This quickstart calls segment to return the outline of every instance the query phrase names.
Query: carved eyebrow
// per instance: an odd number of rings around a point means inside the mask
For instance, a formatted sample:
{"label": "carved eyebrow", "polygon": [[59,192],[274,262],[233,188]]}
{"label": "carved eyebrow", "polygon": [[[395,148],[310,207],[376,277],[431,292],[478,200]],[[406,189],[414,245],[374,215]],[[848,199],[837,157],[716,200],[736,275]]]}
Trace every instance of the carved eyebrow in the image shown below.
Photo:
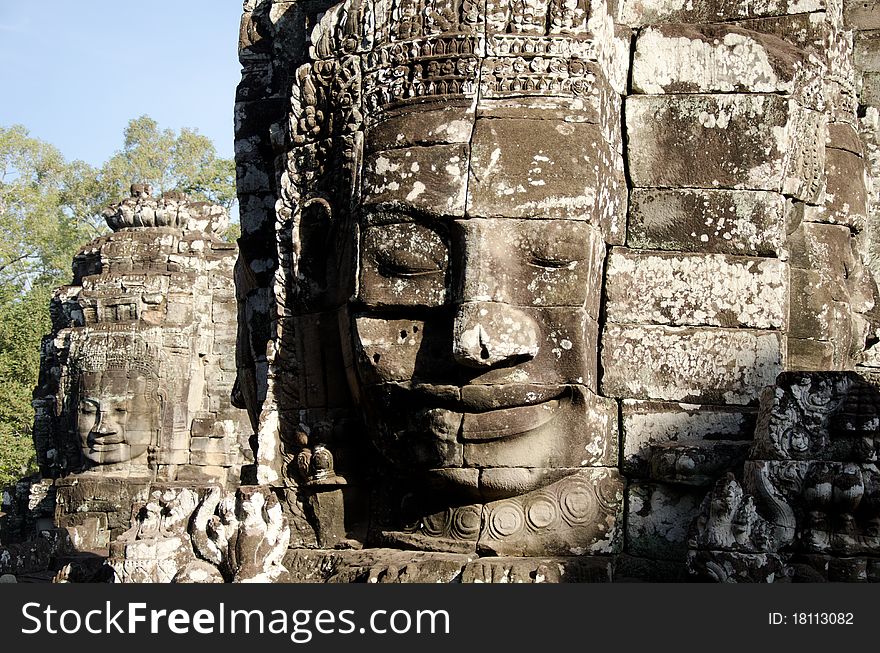
{"label": "carved eyebrow", "polygon": [[384,203],[371,207],[361,214],[360,220],[365,227],[399,223],[412,223],[430,225],[449,222],[455,220],[461,219],[461,216],[451,216],[427,210],[423,207],[419,207],[408,205],[392,204]]}

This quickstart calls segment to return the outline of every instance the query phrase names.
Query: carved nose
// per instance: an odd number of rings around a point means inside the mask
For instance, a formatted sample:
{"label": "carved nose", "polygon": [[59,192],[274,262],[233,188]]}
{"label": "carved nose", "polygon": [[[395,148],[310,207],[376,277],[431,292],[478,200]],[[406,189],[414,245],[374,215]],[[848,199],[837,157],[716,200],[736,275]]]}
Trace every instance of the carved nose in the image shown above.
{"label": "carved nose", "polygon": [[118,426],[116,420],[105,411],[99,411],[97,424],[95,426],[93,430],[98,434],[105,435],[115,434],[118,430]]}
{"label": "carved nose", "polygon": [[534,319],[516,308],[503,304],[487,302],[469,302],[460,307],[455,318],[453,337],[453,355],[460,364],[472,367],[488,367],[519,358],[532,359],[538,354],[540,331]]}

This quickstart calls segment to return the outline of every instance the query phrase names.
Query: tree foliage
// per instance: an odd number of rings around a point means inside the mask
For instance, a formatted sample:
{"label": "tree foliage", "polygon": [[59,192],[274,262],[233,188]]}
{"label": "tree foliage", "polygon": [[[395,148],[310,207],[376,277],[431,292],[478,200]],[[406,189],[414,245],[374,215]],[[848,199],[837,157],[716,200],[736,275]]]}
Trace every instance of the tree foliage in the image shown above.
{"label": "tree foliage", "polygon": [[0,488],[24,475],[35,471],[34,452],[30,437],[34,415],[31,405],[32,391],[37,382],[39,371],[39,353],[42,336],[49,331],[51,324],[47,311],[52,291],[47,285],[36,285],[23,294],[15,297],[3,296],[0,288]]}
{"label": "tree foliage", "polygon": [[102,191],[116,197],[125,197],[130,184],[142,182],[152,184],[155,193],[174,191],[184,192],[194,199],[210,201],[231,208],[235,200],[235,168],[233,160],[218,158],[213,142],[196,131],[184,128],[177,132],[170,129],[160,129],[156,121],[146,115],[130,121],[125,131],[123,148],[107,161],[100,172]]}
{"label": "tree foliage", "polygon": [[41,337],[50,331],[49,302],[53,288],[70,281],[72,256],[85,244],[108,230],[100,213],[107,205],[128,197],[131,183],[151,183],[155,192],[182,191],[194,199],[216,202],[230,209],[235,201],[235,162],[218,157],[212,141],[196,131],[161,129],[154,119],[144,116],[129,121],[122,148],[98,169],[80,161],[67,161],[57,148],[30,136],[24,126],[0,127],[0,488],[34,469],[34,453],[30,435],[34,416],[30,396],[38,380]]}
{"label": "tree foliage", "polygon": [[14,126],[10,128],[0,127],[0,288],[7,292],[25,290],[35,283],[55,283],[67,274],[72,256],[80,245],[99,233],[100,227],[93,220],[94,208],[87,205],[97,185],[97,171],[80,161],[68,163],[55,147],[30,137],[24,127]]}

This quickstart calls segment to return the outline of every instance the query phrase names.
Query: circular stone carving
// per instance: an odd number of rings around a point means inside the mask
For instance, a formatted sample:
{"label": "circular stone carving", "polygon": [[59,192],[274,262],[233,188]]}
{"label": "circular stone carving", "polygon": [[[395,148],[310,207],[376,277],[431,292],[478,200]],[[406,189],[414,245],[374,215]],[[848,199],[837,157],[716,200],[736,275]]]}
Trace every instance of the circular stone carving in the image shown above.
{"label": "circular stone carving", "polygon": [[524,525],[524,515],[520,506],[513,503],[505,503],[494,509],[489,519],[489,525],[491,533],[499,538],[508,537],[516,534],[521,531]]}
{"label": "circular stone carving", "polygon": [[594,519],[598,513],[598,507],[596,497],[592,489],[583,483],[573,482],[562,487],[560,491],[560,504],[563,518],[571,525],[586,523]]}
{"label": "circular stone carving", "polygon": [[445,511],[430,515],[423,518],[423,529],[426,534],[435,537],[447,535],[452,519],[452,510],[448,509]]}
{"label": "circular stone carving", "polygon": [[541,494],[530,501],[526,509],[526,516],[529,526],[537,530],[545,528],[552,525],[558,519],[558,509],[556,504],[554,498],[545,494]]}
{"label": "circular stone carving", "polygon": [[478,535],[481,522],[481,515],[479,510],[472,506],[467,506],[459,509],[454,513],[452,527],[453,535],[461,539],[471,540]]}
{"label": "circular stone carving", "polygon": [[606,476],[598,481],[596,489],[597,496],[600,504],[607,512],[614,512],[620,501],[618,494],[620,490],[619,485],[612,476]]}

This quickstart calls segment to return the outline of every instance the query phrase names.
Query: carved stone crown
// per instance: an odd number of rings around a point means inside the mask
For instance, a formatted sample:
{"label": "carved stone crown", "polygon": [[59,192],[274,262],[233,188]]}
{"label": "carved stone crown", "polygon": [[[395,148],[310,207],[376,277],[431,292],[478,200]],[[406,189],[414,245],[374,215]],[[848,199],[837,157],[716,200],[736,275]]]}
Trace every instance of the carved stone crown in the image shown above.
{"label": "carved stone crown", "polygon": [[110,333],[108,334],[91,334],[80,350],[73,355],[70,368],[75,377],[83,373],[98,372],[109,370],[123,370],[132,372],[151,380],[157,380],[159,375],[159,355],[157,350],[149,344],[143,336],[135,333]]}
{"label": "carved stone crown", "polygon": [[149,184],[133,184],[130,197],[103,210],[103,216],[109,227],[114,231],[135,228],[170,227],[193,231],[221,234],[228,228],[229,216],[225,208],[205,202],[192,201],[182,192],[168,192],[157,198],[151,195]]}
{"label": "carved stone crown", "polygon": [[590,3],[583,0],[489,0],[485,4],[469,0],[378,0],[374,3],[350,0],[328,11],[311,34],[311,56],[318,61],[362,54],[364,106],[368,114],[415,102],[446,101],[457,97],[467,101],[477,96],[492,98],[532,96],[584,97],[595,93],[596,80],[605,81],[596,64],[610,57],[604,50],[614,29],[608,16],[591,20]]}

